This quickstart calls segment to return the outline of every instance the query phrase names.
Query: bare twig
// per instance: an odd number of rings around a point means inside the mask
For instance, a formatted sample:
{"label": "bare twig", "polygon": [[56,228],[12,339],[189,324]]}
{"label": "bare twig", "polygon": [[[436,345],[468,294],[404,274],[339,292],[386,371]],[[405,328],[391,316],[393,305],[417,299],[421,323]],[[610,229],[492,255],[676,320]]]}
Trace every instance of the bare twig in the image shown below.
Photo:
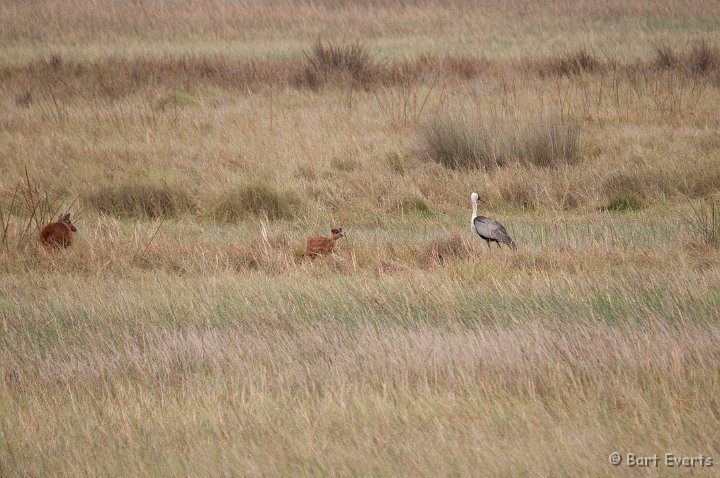
{"label": "bare twig", "polygon": [[[3,227],[2,236],[2,241],[5,247],[6,252],[10,253],[10,248],[8,240],[8,233],[10,222],[10,216],[14,208],[16,199],[18,195],[18,190],[21,183],[17,183],[15,188],[13,192],[11,201],[10,206],[8,210],[8,214],[7,219],[3,218],[2,223],[2,229]],[[0,214],[2,211],[0,208]]]}
{"label": "bare twig", "polygon": [[36,205],[33,191],[32,186],[27,168],[25,165],[24,169],[26,182],[27,182],[27,189],[26,202],[28,201],[31,208],[31,218],[35,219],[36,225],[40,230],[40,226],[39,220],[35,217],[36,215],[37,205]]}
{"label": "bare twig", "polygon": [[0,203],[0,226],[2,226],[3,233],[2,236],[2,244],[5,248],[8,253],[9,249],[7,242],[7,231],[10,219],[8,214],[7,224],[3,213],[3,209]]}
{"label": "bare twig", "polygon": [[142,257],[148,249],[154,240],[164,222],[165,218],[164,217],[162,217],[160,223],[153,234],[148,242],[142,250],[141,252],[137,252],[133,255],[132,259],[133,263],[138,257]]}
{"label": "bare twig", "polygon": [[720,247],[720,209],[715,201],[710,202],[709,208],[707,208],[694,204],[686,194],[685,197],[692,210],[692,215],[686,215],[679,211],[678,213],[686,224],[687,224],[695,235],[704,243],[714,247]]}

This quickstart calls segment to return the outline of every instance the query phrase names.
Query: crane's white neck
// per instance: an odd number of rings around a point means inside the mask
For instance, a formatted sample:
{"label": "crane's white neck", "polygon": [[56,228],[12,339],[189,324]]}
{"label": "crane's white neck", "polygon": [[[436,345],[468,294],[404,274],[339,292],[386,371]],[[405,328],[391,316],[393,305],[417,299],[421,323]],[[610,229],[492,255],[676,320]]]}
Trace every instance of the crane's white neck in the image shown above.
{"label": "crane's white neck", "polygon": [[473,199],[472,202],[472,207],[471,226],[471,231],[474,230],[474,223],[475,219],[477,216],[477,200]]}

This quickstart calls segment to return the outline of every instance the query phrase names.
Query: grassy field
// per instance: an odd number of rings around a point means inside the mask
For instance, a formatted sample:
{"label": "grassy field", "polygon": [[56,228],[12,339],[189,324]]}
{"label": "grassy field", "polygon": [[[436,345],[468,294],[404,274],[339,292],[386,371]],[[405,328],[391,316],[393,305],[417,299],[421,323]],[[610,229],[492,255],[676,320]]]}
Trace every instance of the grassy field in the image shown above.
{"label": "grassy field", "polygon": [[[720,463],[720,6],[717,2],[410,1],[334,2],[63,1],[3,1],[0,14],[0,476],[167,475],[635,476],[641,470],[624,466],[626,454],[713,457],[713,468],[650,468],[649,473],[712,475]],[[503,222],[519,250],[486,246],[470,232],[470,192],[486,197],[482,212]],[[77,216],[74,247],[47,251],[37,241],[38,227],[66,208]],[[347,232],[334,256],[312,260],[302,256],[305,238],[340,226]],[[608,455],[618,451],[624,465],[610,466]]]}

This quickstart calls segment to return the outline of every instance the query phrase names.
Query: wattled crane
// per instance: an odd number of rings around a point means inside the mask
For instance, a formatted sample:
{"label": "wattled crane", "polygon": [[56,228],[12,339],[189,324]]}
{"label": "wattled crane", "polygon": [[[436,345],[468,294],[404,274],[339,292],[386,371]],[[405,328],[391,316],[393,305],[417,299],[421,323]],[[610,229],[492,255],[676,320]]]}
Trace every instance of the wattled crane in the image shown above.
{"label": "wattled crane", "polygon": [[480,199],[477,193],[473,192],[471,195],[472,208],[471,231],[487,242],[489,248],[491,242],[496,242],[500,248],[500,243],[508,245],[512,248],[516,249],[515,243],[505,229],[503,225],[496,221],[487,217],[477,215],[477,210],[478,200],[485,202],[483,199]]}

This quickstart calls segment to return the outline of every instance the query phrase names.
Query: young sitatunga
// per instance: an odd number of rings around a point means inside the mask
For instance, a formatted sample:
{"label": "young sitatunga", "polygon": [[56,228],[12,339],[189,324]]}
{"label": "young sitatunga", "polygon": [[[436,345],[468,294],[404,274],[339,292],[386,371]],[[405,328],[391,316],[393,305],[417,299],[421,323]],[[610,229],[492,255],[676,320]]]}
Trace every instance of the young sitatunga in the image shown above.
{"label": "young sitatunga", "polygon": [[334,249],[336,241],[344,236],[342,228],[332,228],[330,237],[318,236],[314,236],[307,239],[306,248],[306,255],[314,258],[318,256],[323,256],[331,254]]}
{"label": "young sitatunga", "polygon": [[47,224],[40,232],[40,239],[42,244],[48,247],[60,247],[67,248],[73,244],[73,232],[78,231],[71,221],[69,212],[67,214],[59,216],[58,221]]}

